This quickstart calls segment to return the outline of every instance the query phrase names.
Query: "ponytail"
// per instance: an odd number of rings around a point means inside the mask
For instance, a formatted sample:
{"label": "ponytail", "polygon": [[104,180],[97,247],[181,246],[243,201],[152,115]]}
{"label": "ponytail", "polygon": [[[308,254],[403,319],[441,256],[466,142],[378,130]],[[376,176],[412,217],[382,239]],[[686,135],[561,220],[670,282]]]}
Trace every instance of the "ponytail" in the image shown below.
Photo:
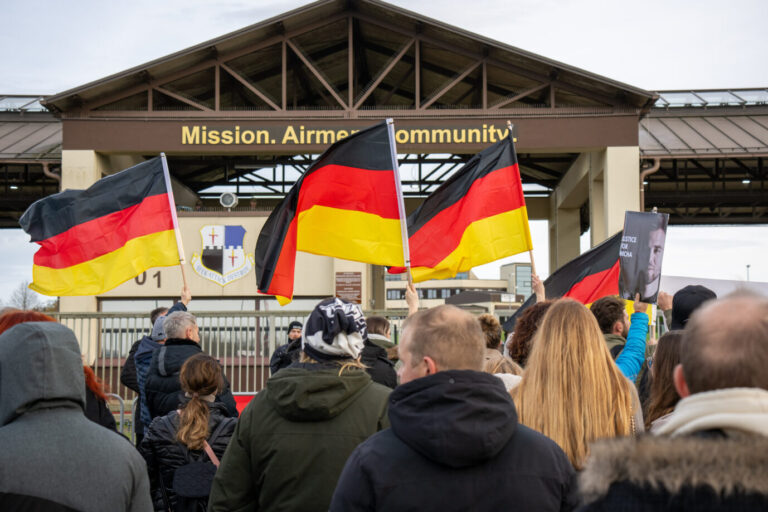
{"label": "ponytail", "polygon": [[181,368],[180,379],[182,388],[191,398],[182,408],[179,417],[179,425],[176,436],[177,440],[192,450],[202,450],[209,435],[209,420],[210,414],[209,405],[200,397],[217,393],[222,387],[222,373],[221,368],[217,360],[205,354],[198,354],[188,359]]}

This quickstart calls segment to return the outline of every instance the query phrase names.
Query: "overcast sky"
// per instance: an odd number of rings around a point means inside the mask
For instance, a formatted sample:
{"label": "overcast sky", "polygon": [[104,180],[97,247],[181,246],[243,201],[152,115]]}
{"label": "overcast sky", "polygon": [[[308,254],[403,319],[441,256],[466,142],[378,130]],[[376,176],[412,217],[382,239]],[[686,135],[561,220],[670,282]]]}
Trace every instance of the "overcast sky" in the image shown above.
{"label": "overcast sky", "polygon": [[[768,67],[765,53],[768,46],[768,0],[695,1],[683,0],[611,1],[585,0],[439,0],[399,1],[390,2],[430,17],[576,67],[648,90],[768,87]],[[302,5],[302,1],[177,0],[124,2],[12,0],[4,3],[0,47],[4,48],[0,78],[0,93],[49,94],[64,91],[233,31]],[[731,228],[671,227],[664,262],[664,274],[729,279],[745,279],[748,263],[752,280],[768,281],[768,226]],[[6,270],[0,274],[0,301],[5,300],[20,280],[31,279],[31,256],[36,249],[20,231],[0,229],[0,246]],[[548,274],[545,223],[534,223],[533,230],[540,273]],[[498,264],[477,269],[482,277],[496,277]]]}

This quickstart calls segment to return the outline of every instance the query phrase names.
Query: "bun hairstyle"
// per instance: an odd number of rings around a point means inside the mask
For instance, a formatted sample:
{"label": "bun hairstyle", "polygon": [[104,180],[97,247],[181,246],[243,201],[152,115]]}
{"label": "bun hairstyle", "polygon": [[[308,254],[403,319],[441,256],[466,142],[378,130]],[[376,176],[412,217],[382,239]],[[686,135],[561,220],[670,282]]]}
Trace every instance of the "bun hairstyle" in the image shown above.
{"label": "bun hairstyle", "polygon": [[209,435],[209,407],[202,397],[218,393],[223,387],[222,371],[219,362],[211,356],[204,354],[198,354],[189,358],[183,365],[180,372],[180,381],[182,389],[192,398],[182,407],[177,434],[177,440],[192,450],[202,450]]}
{"label": "bun hairstyle", "polygon": [[478,320],[485,337],[486,347],[490,349],[498,349],[501,342],[501,326],[499,320],[494,315],[486,313],[479,316]]}

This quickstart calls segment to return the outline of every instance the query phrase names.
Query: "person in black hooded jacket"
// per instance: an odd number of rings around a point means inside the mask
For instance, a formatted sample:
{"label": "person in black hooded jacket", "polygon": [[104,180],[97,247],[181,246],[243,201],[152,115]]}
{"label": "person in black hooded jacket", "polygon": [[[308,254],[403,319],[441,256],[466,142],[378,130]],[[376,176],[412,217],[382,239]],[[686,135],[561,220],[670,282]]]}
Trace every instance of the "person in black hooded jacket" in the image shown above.
{"label": "person in black hooded jacket", "polygon": [[214,402],[214,395],[223,386],[222,370],[217,360],[205,354],[198,354],[189,358],[182,367],[180,375],[181,386],[185,394],[182,408],[161,417],[155,418],[147,430],[139,449],[147,464],[155,510],[185,510],[198,503],[185,503],[177,497],[173,484],[175,471],[180,467],[193,461],[207,462],[210,457],[205,455],[205,442],[209,445],[216,457],[221,459],[232,436],[237,420],[231,417],[223,404]]}
{"label": "person in black hooded jacket", "polygon": [[[202,353],[202,349],[199,344],[199,330],[194,316],[187,312],[178,311],[166,317],[163,327],[168,338],[163,346],[156,349],[152,357],[145,385],[145,390],[149,412],[152,419],[165,415],[178,408],[182,397],[179,373],[182,366],[187,359],[194,355]],[[224,405],[230,416],[237,417],[238,413],[228,380],[223,376],[224,385],[221,392],[216,395],[215,399]]]}
{"label": "person in black hooded jacket", "polygon": [[[376,329],[376,332],[369,326],[361,356],[362,363],[367,367],[367,371],[371,377],[373,381],[393,389],[397,386],[397,377],[393,362],[388,357],[385,346],[382,345],[389,334],[389,322],[386,318],[380,317],[372,317],[375,319],[373,323]],[[390,347],[395,344],[389,343]]]}
{"label": "person in black hooded jacket", "polygon": [[575,472],[563,451],[550,439],[518,423],[514,404],[499,378],[482,372],[485,340],[477,320],[470,314],[452,306],[442,306],[414,314],[405,322],[399,355],[404,364],[400,371],[401,385],[390,395],[389,414],[391,428],[376,434],[358,446],[348,459],[332,499],[330,511],[379,510],[415,511],[432,510],[523,510],[552,511],[571,510],[576,506]]}

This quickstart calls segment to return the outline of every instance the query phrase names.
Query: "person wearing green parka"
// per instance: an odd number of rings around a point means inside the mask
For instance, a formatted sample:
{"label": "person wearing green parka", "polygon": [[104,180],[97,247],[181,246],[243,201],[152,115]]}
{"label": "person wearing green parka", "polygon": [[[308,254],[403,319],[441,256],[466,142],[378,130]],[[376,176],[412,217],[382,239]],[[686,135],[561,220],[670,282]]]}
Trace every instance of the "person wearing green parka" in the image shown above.
{"label": "person wearing green parka", "polygon": [[365,320],[360,307],[337,298],[321,301],[304,322],[301,359],[271,377],[243,412],[214,479],[209,501],[209,511],[278,511],[283,510],[326,511],[346,460],[356,446],[378,431],[389,427],[387,411],[389,388],[373,382],[359,359],[367,334]]}

